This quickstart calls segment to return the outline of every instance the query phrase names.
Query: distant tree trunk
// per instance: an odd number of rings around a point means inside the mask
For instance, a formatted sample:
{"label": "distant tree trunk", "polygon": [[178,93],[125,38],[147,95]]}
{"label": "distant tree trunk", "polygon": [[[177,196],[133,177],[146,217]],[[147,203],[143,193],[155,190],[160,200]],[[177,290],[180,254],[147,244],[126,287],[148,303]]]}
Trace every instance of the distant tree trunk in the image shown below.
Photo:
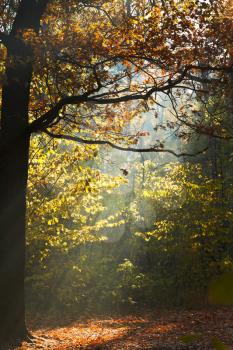
{"label": "distant tree trunk", "polygon": [[28,112],[30,85],[32,74],[32,67],[31,58],[29,52],[25,51],[12,54],[8,49],[8,55],[6,73],[6,81],[2,91],[1,129],[0,150],[0,343],[24,339],[27,335],[25,320],[24,293],[25,238],[26,191],[28,168],[29,140],[29,135],[27,131],[28,121]]}
{"label": "distant tree trunk", "polygon": [[131,17],[131,2],[133,1],[129,0],[126,0],[126,12],[128,17]]}

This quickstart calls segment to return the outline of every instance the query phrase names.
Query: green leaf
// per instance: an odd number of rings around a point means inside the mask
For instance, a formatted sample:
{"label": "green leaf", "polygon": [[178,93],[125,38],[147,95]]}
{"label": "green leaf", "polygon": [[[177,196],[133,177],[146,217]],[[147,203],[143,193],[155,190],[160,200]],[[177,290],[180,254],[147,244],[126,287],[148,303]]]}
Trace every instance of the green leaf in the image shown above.
{"label": "green leaf", "polygon": [[230,350],[230,348],[221,342],[217,337],[215,337],[211,338],[211,340],[212,344],[216,350]]}
{"label": "green leaf", "polygon": [[208,299],[211,304],[220,305],[232,305],[233,303],[233,273],[226,273],[216,278],[210,283],[208,293]]}
{"label": "green leaf", "polygon": [[191,335],[187,335],[183,336],[180,338],[182,342],[186,344],[190,344],[200,339],[200,335],[194,334],[189,334]]}

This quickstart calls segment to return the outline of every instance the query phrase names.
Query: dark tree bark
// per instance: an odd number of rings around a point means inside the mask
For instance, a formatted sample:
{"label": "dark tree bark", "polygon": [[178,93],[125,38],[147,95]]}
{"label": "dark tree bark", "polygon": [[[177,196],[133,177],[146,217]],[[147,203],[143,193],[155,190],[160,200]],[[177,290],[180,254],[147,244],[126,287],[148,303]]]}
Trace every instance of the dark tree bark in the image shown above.
{"label": "dark tree bark", "polygon": [[0,295],[0,340],[7,341],[11,338],[25,338],[26,334],[24,303],[24,268],[25,246],[25,222],[26,200],[26,190],[28,166],[29,138],[26,130],[27,124],[29,93],[29,88],[31,73],[31,66],[19,67],[16,63],[15,67],[9,67],[6,72],[8,84],[3,87],[2,102],[1,129],[1,154],[0,177],[0,227],[1,231],[0,240],[0,280],[1,284]]}
{"label": "dark tree bark", "polygon": [[30,97],[30,86],[33,68],[33,50],[20,38],[24,29],[39,30],[39,23],[47,1],[22,0],[19,7],[12,29],[5,42],[7,47],[6,72],[6,81],[3,87],[2,92],[0,147],[0,345],[4,343],[11,343],[27,338],[27,330],[25,322],[24,287],[25,241],[26,190],[27,186],[29,147],[30,135],[28,131],[28,109]]}

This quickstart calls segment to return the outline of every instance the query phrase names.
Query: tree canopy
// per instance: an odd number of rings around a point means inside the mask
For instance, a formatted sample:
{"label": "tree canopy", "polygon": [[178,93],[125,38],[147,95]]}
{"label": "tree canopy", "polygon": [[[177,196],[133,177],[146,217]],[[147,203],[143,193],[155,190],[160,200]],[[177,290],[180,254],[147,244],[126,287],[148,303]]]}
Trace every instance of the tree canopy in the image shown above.
{"label": "tree canopy", "polygon": [[[193,91],[200,99],[204,99],[205,89],[222,88],[223,73],[230,72],[232,64],[230,39],[232,31],[232,22],[226,16],[230,4],[225,1],[117,1],[69,1],[65,2],[53,1],[39,1],[34,11],[39,15],[40,11],[44,13],[39,27],[31,28],[29,15],[28,23],[21,23],[22,17],[26,17],[31,10],[26,1],[2,1],[1,33],[2,47],[2,79],[4,83],[4,63],[6,55],[4,46],[11,52],[20,41],[33,52],[33,75],[31,87],[29,111],[30,121],[29,128],[31,132],[45,132],[54,137],[76,138],[78,142],[125,144],[135,144],[140,134],[123,136],[119,135],[124,127],[135,115],[152,108],[158,102],[158,93],[168,95],[175,105],[177,119],[188,125],[186,110],[187,106],[191,110],[190,93],[178,106],[175,102],[183,91]],[[195,118],[194,125],[197,132],[222,134],[223,130],[213,130],[213,125],[205,128],[199,121],[197,111],[193,108]],[[156,142],[150,147],[156,151],[160,149],[161,144]],[[207,71],[212,72],[210,78],[205,76]],[[205,87],[199,86],[204,81]]]}

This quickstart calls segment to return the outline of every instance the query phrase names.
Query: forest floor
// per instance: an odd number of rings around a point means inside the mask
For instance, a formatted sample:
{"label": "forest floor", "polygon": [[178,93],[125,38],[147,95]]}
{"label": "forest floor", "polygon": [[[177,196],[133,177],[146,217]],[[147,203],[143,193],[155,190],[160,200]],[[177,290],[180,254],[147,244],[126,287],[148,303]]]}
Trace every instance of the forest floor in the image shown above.
{"label": "forest floor", "polygon": [[[159,350],[176,350],[190,349],[194,350],[219,349],[233,349],[233,308],[217,310],[181,311],[155,311],[139,316],[105,317],[101,317],[89,319],[81,319],[77,321],[56,320],[47,318],[46,320],[34,320],[30,327],[31,331],[35,338],[31,344],[27,343],[22,344],[17,350],[33,350],[37,349],[44,350],[74,350],[78,349],[87,350],[131,350],[136,349]],[[227,346],[220,345],[219,340]],[[192,339],[193,343],[189,343]]]}

